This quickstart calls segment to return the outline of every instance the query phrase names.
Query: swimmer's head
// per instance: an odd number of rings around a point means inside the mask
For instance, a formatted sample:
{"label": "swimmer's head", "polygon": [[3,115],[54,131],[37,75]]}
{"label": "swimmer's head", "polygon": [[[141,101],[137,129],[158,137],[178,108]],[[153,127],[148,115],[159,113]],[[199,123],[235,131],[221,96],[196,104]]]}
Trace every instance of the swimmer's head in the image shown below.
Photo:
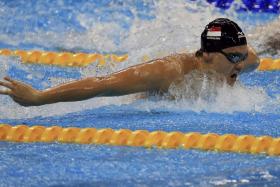
{"label": "swimmer's head", "polygon": [[201,49],[196,52],[196,56],[203,59],[203,66],[207,69],[212,69],[220,73],[224,74],[227,78],[229,83],[232,84],[235,82],[238,73],[242,70],[241,63],[243,61],[248,57],[247,41],[245,35],[239,26],[234,22],[228,19],[224,18],[218,18],[208,24],[205,28],[201,35]]}
{"label": "swimmer's head", "polygon": [[201,50],[204,52],[219,52],[224,49],[231,47],[246,45],[247,43],[245,35],[239,26],[234,22],[228,19],[224,18],[218,18],[208,24],[205,28],[201,35]]}

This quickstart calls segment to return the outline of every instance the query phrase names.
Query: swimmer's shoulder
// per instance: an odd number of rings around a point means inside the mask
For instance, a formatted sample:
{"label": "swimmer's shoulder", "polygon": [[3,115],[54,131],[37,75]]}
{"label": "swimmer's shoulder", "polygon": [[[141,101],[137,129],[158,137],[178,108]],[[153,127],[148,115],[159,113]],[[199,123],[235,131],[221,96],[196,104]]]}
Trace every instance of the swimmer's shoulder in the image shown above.
{"label": "swimmer's shoulder", "polygon": [[171,54],[163,58],[163,60],[171,61],[181,63],[189,63],[193,61],[194,59],[194,55],[191,53],[174,53],[172,54]]}
{"label": "swimmer's shoulder", "polygon": [[162,57],[163,66],[166,68],[170,70],[173,70],[173,76],[175,76],[174,79],[177,78],[181,78],[187,73],[195,69],[196,69],[197,64],[196,66],[197,60],[196,62],[194,54],[188,53],[173,53],[175,54],[170,54],[170,55],[163,58]]}

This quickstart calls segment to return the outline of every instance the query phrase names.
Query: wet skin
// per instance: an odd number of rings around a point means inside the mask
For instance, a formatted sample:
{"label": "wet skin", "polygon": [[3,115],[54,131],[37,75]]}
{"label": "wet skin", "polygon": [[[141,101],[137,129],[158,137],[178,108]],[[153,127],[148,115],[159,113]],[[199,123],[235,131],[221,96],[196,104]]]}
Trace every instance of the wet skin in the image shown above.
{"label": "wet skin", "polygon": [[176,54],[137,65],[128,68],[103,77],[92,77],[63,84],[55,87],[40,91],[33,88],[25,83],[5,77],[5,81],[0,81],[0,86],[8,89],[0,91],[0,94],[10,96],[14,101],[23,106],[36,106],[53,103],[60,102],[78,101],[100,96],[117,96],[149,91],[166,92],[171,84],[174,83],[179,82],[184,79],[184,76],[194,70],[205,72],[212,70],[223,76],[229,85],[234,85],[234,84],[239,73],[244,70],[249,69],[252,67],[257,67],[259,60],[254,50],[246,46],[233,47],[222,50],[226,53],[237,52],[244,54],[248,52],[248,58],[243,61],[236,64],[230,63],[222,53],[203,53],[202,57],[197,57],[193,54]]}

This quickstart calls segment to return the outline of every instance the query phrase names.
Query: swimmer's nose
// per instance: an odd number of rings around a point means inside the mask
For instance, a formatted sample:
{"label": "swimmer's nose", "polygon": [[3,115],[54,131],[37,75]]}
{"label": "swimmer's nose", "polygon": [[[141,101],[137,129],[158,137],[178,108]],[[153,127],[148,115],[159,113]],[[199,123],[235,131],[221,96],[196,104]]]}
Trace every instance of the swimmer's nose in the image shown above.
{"label": "swimmer's nose", "polygon": [[242,62],[237,64],[236,64],[234,68],[235,70],[236,71],[241,72],[241,71],[244,67],[244,62]]}

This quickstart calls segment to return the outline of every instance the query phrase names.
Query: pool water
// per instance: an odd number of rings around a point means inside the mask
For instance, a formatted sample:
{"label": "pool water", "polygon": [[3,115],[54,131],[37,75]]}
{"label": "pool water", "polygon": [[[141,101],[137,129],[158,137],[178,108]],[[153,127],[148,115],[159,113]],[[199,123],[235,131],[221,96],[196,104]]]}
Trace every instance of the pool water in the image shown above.
{"label": "pool water", "polygon": [[[236,12],[233,8],[225,11],[210,5],[203,1],[179,1],[172,2],[147,1],[127,2],[111,0],[93,1],[49,1],[0,1],[0,47],[14,49],[34,49],[60,51],[70,51],[124,54],[129,53],[129,61],[114,65],[110,64],[104,67],[98,67],[94,64],[85,68],[67,68],[39,65],[21,65],[16,57],[0,57],[0,77],[7,75],[26,82],[39,89],[43,89],[68,81],[85,77],[107,74],[143,61],[143,55],[153,59],[174,52],[193,51],[199,47],[199,35],[205,24],[216,17],[228,17],[237,21],[244,29],[246,34],[255,34],[254,30],[262,25],[279,20],[279,15],[270,13]],[[280,186],[280,158],[273,156],[176,149],[172,150],[106,146],[51,143],[34,143],[26,144],[20,143],[0,142],[0,186],[265,186]],[[225,134],[230,133],[241,135],[250,134],[258,136],[265,135],[280,137],[280,71],[266,72],[255,72],[240,75],[237,85],[233,89],[226,86],[217,88],[213,100],[207,100],[208,96],[214,96],[204,90],[199,100],[191,101],[184,97],[187,93],[183,90],[175,90],[181,99],[170,101],[159,98],[140,99],[136,100],[133,95],[113,98],[95,98],[81,102],[52,104],[38,107],[21,107],[5,96],[0,96],[0,123],[50,126],[55,125],[66,127],[88,127],[121,129],[119,128],[154,130],[211,133]],[[251,39],[250,43],[258,52],[264,48],[260,43],[266,40],[264,33],[257,33],[259,41]],[[261,57],[280,58],[280,53],[272,54],[267,53]],[[271,35],[277,32],[280,27],[269,30]]]}

